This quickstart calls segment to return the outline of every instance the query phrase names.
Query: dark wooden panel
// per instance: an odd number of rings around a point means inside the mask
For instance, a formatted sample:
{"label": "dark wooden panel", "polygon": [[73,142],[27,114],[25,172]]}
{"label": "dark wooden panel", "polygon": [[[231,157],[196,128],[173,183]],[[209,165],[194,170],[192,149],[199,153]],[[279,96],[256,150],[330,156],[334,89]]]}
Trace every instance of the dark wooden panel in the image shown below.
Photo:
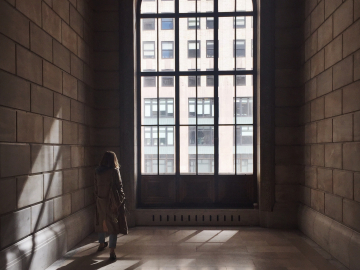
{"label": "dark wooden panel", "polygon": [[214,202],[214,181],[213,176],[209,177],[204,176],[198,176],[194,177],[190,176],[180,178],[180,203],[186,203],[205,204]]}
{"label": "dark wooden panel", "polygon": [[141,183],[141,200],[143,204],[161,205],[174,203],[176,198],[175,187],[175,178],[172,176],[168,177],[162,177],[142,176]]}
{"label": "dark wooden panel", "polygon": [[229,204],[250,203],[254,203],[254,194],[253,187],[254,189],[253,180],[253,176],[241,176],[241,178],[238,176],[228,176],[224,177],[219,177],[218,186],[218,198],[220,204]]}

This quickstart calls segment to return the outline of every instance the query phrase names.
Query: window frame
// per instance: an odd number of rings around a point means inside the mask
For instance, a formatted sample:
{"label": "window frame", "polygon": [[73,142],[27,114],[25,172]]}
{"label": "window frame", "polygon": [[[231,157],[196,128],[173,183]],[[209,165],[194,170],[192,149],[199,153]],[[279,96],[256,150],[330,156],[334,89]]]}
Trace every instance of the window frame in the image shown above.
{"label": "window frame", "polygon": [[[163,13],[155,14],[140,14],[140,7],[138,14],[139,18],[147,17],[162,18],[174,18],[175,39],[174,44],[174,48],[175,70],[166,74],[159,70],[159,63],[157,71],[148,75],[161,76],[174,76],[175,100],[174,106],[176,107],[174,112],[176,116],[175,125],[175,157],[174,161],[176,181],[175,182],[177,187],[179,180],[188,177],[180,172],[180,158],[179,132],[180,126],[179,117],[179,91],[180,87],[179,80],[180,76],[213,76],[214,97],[217,111],[215,111],[214,124],[215,128],[214,133],[215,142],[219,137],[219,124],[218,120],[219,110],[218,100],[219,78],[220,75],[252,75],[253,86],[254,110],[253,124],[254,130],[254,138],[256,138],[256,117],[255,113],[256,103],[256,95],[257,57],[257,52],[253,51],[253,69],[242,71],[220,71],[218,67],[219,47],[219,42],[214,43],[214,70],[210,71],[199,70],[193,71],[180,71],[179,66],[179,22],[180,18],[197,17],[201,18],[214,17],[214,29],[219,28],[219,17],[230,17],[243,16],[251,18],[254,25],[253,30],[254,47],[256,48],[257,44],[257,10],[256,1],[253,0],[253,11],[243,11],[225,12],[223,14],[217,10],[217,6],[215,4],[214,12],[202,13],[191,12],[186,14],[184,13],[178,13],[179,8],[176,4],[180,4],[178,0],[175,0],[175,8],[175,13],[167,14]],[[212,176],[217,182],[222,176],[219,175],[219,158],[218,145],[214,145],[214,172]],[[137,169],[138,173],[139,189],[140,191],[141,181],[147,177],[142,175],[141,166],[141,147],[137,147],[138,164]],[[254,157],[253,158],[253,172],[251,175],[255,180],[256,164],[257,164],[256,157],[256,142],[253,146]],[[141,71],[141,61],[138,60],[137,68],[139,76],[138,81],[140,83],[141,76],[145,76],[144,71]],[[140,44],[141,40],[140,29],[137,30],[138,50],[138,55],[140,55]],[[141,86],[138,82],[138,87],[137,104],[141,103]],[[234,50],[235,64],[236,62],[236,32],[235,30]],[[141,116],[137,115],[137,120],[138,126],[142,128]],[[214,30],[214,40],[218,40],[218,30]],[[139,206],[145,207],[139,196]],[[138,146],[141,146],[140,136],[138,136]],[[242,176],[235,174],[236,177],[241,178]],[[214,0],[214,3],[218,3],[219,0]],[[156,86],[159,90],[160,83]],[[245,45],[245,57],[246,55],[246,43]],[[199,46],[200,54],[201,52],[201,46]],[[137,135],[141,135],[139,130]],[[160,177],[159,170],[157,176]],[[196,25],[195,30],[199,27]],[[178,206],[183,204],[176,204]],[[160,205],[162,208],[164,205]]]}

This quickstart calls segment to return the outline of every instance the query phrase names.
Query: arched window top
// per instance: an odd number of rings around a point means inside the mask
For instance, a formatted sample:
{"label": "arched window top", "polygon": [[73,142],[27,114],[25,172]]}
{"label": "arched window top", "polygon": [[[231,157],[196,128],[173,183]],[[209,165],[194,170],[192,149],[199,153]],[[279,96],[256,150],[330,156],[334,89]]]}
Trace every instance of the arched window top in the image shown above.
{"label": "arched window top", "polygon": [[[141,13],[144,14],[150,13],[154,14],[165,13],[177,13],[177,9],[179,13],[206,13],[215,11],[215,4],[218,4],[217,12],[249,12],[253,11],[253,0],[220,0],[216,1],[212,0],[177,0],[179,1],[171,0],[142,0],[141,9]],[[178,2],[178,10],[176,5]]]}

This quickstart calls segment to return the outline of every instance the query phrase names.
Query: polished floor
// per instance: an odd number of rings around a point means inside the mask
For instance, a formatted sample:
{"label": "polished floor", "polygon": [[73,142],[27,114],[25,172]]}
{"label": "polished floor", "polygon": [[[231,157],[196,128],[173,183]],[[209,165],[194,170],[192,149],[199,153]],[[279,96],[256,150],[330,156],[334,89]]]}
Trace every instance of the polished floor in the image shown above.
{"label": "polished floor", "polygon": [[51,265],[47,270],[75,270],[84,269],[89,270],[102,269],[106,270],[110,269],[129,270],[142,269],[155,270],[159,269],[170,270],[193,270],[198,269],[215,270],[219,269],[224,270],[343,270],[347,269],[313,242],[297,231],[274,230],[255,227],[218,228],[198,227],[185,228],[165,227],[138,227],[130,229],[128,236],[119,235],[117,249],[116,247],[117,260],[113,262],[108,260],[109,252],[108,248],[100,253],[96,252],[98,246],[96,233],[90,236],[68,253],[60,260]]}

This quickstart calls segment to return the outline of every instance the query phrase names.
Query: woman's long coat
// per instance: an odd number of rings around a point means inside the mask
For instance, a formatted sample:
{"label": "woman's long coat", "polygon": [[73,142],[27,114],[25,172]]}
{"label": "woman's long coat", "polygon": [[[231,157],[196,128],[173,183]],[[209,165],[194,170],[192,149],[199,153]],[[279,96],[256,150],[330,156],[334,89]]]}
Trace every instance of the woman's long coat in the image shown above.
{"label": "woman's long coat", "polygon": [[123,187],[119,169],[115,168],[101,167],[101,166],[95,169],[95,192],[96,206],[95,229],[96,232],[105,232],[111,234],[127,234],[128,230],[125,213],[125,195],[123,191]]}

